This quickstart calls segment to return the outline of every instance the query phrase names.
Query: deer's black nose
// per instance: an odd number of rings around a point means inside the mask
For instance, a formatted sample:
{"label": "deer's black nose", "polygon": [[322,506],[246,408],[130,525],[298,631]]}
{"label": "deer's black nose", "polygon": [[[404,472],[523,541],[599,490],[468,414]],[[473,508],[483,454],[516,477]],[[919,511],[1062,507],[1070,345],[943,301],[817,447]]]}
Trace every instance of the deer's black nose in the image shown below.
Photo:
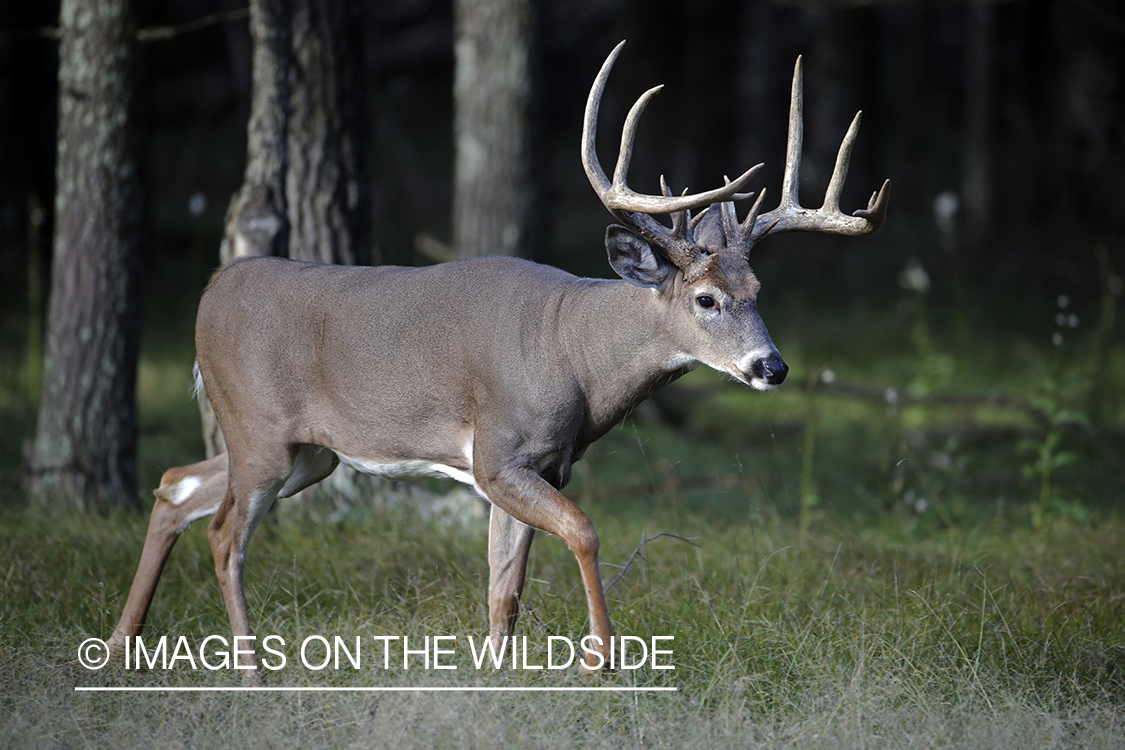
{"label": "deer's black nose", "polygon": [[766,357],[761,358],[755,361],[752,366],[751,371],[754,376],[766,382],[771,385],[779,385],[785,381],[788,371],[788,367],[778,354],[774,353]]}

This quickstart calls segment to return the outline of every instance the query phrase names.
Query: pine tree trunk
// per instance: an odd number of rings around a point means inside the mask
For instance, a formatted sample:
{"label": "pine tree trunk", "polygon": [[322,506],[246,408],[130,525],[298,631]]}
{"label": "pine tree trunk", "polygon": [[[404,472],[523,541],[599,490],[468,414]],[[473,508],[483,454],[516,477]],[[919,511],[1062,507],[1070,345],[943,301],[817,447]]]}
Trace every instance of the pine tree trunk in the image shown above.
{"label": "pine tree trunk", "polygon": [[364,96],[359,14],[357,0],[254,0],[251,4],[251,32],[254,49],[251,113],[248,125],[248,161],[243,186],[232,202],[222,254],[222,262],[246,255],[277,255],[322,262],[350,264],[371,262],[364,139]]}
{"label": "pine tree trunk", "polygon": [[287,189],[290,229],[289,256],[297,259],[344,264],[369,264],[372,259],[366,156],[364,60],[361,35],[362,27],[358,0],[293,0],[293,33],[294,69],[309,83],[302,85],[295,74],[290,76]]}
{"label": "pine tree trunk", "polygon": [[532,255],[535,198],[531,169],[531,128],[529,115],[532,89],[530,60],[533,24],[531,0],[455,0],[455,141],[456,147],[453,222],[453,250],[461,257],[496,255]]}
{"label": "pine tree trunk", "polygon": [[63,0],[60,12],[59,126],[54,257],[48,318],[44,380],[37,432],[28,461],[28,490],[33,503],[53,509],[99,509],[136,503],[136,373],[140,331],[139,308],[139,237],[142,212],[138,170],[130,113],[135,23],[130,0]]}
{"label": "pine tree trunk", "polygon": [[964,172],[962,182],[964,214],[964,243],[971,255],[979,255],[988,246],[988,228],[993,215],[992,203],[993,191],[990,158],[992,149],[990,139],[996,99],[994,89],[995,50],[994,45],[995,10],[991,5],[972,5],[967,11],[969,20],[967,54],[965,65],[965,103]]}

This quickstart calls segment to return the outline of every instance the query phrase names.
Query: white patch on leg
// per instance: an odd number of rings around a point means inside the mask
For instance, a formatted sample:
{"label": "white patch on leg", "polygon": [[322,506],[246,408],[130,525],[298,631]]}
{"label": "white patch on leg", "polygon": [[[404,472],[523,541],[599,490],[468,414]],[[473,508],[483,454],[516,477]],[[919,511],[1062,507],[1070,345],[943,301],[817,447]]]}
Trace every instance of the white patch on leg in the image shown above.
{"label": "white patch on leg", "polygon": [[195,476],[189,476],[182,479],[170,488],[164,491],[161,496],[174,505],[180,505],[190,497],[202,484],[202,478]]}

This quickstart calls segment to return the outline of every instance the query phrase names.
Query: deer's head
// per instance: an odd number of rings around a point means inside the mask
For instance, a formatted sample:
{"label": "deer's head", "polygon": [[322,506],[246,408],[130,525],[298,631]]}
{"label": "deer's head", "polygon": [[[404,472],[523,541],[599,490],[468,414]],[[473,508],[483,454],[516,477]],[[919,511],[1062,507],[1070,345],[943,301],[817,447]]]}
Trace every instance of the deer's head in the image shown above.
{"label": "deer's head", "polygon": [[[624,42],[620,43],[605,61],[589,93],[583,127],[582,160],[587,176],[605,206],[621,224],[607,229],[606,242],[611,267],[624,279],[638,286],[652,288],[667,305],[670,324],[685,356],[728,374],[762,391],[783,383],[788,369],[774,345],[757,309],[759,283],[748,263],[750,248],[768,235],[789,231],[810,231],[859,236],[876,231],[885,219],[890,189],[889,179],[871,198],[867,208],[849,216],[839,211],[839,201],[860,119],[858,112],[842,143],[822,207],[814,210],[802,208],[797,200],[798,168],[801,156],[803,103],[801,61],[797,60],[793,79],[786,164],[780,205],[770,212],[761,212],[765,189],[759,192],[746,217],[739,221],[734,202],[755,197],[753,193],[738,193],[763,166],[758,164],[722,187],[704,193],[673,195],[662,177],[660,196],[632,192],[626,183],[637,122],[648,101],[660,90],[659,86],[646,91],[631,108],[624,125],[618,159],[611,182],[595,155],[597,114],[607,78]],[[670,214],[671,228],[655,220],[651,214]]]}

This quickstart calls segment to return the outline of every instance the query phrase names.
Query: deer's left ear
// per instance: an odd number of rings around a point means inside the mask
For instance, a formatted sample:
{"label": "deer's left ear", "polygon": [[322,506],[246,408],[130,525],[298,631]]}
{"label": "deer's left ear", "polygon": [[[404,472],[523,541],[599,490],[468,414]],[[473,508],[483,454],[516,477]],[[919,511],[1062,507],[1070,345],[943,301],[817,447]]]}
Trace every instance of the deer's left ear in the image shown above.
{"label": "deer's left ear", "polygon": [[660,287],[671,275],[673,268],[667,260],[653,251],[649,243],[630,230],[620,225],[612,225],[607,228],[606,243],[610,264],[616,273],[627,281],[637,286],[653,288]]}

